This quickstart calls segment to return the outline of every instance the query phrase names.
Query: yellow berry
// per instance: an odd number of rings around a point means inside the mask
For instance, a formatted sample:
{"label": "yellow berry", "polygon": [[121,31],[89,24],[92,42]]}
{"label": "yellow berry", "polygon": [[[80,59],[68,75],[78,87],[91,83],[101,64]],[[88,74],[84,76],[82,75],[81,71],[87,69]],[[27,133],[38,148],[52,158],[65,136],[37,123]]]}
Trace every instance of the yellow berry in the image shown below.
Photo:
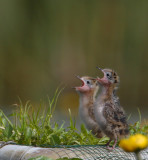
{"label": "yellow berry", "polygon": [[136,146],[137,150],[141,150],[146,148],[148,145],[148,138],[145,136],[140,134],[136,134],[138,135],[135,135],[135,140],[134,141],[136,142],[134,142]]}
{"label": "yellow berry", "polygon": [[127,139],[122,139],[119,144],[120,147],[124,150],[128,152],[133,152],[138,151],[144,149],[148,146],[148,138],[145,136],[140,134],[136,134],[136,135],[131,136]]}
{"label": "yellow berry", "polygon": [[135,148],[135,147],[131,142],[130,144],[129,139],[122,139],[119,144],[120,147],[127,152],[134,152]]}

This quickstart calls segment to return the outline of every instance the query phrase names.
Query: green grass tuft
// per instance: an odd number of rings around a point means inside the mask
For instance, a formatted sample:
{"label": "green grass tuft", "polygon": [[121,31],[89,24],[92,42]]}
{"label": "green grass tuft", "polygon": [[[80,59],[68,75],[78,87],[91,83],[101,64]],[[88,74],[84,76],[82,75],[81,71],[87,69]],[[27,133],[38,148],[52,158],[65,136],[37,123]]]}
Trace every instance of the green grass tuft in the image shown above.
{"label": "green grass tuft", "polygon": [[1,141],[14,141],[18,144],[32,145],[37,146],[43,146],[41,147],[52,145],[50,146],[63,145],[84,145],[105,144],[108,140],[109,139],[105,137],[100,139],[95,138],[91,133],[92,132],[87,131],[84,125],[82,123],[80,132],[76,127],[76,122],[72,119],[71,115],[71,111],[69,109],[70,118],[69,125],[65,130],[64,126],[64,122],[60,127],[56,122],[52,123],[53,116],[57,101],[58,97],[60,94],[62,90],[57,89],[54,96],[52,100],[48,100],[48,106],[44,103],[42,103],[38,109],[34,108],[28,101],[24,106],[21,101],[20,99],[20,105],[17,105],[18,109],[10,116],[14,119],[14,123],[11,122],[8,117],[4,114],[2,110],[0,110],[0,137]]}
{"label": "green grass tuft", "polygon": [[[56,122],[54,123],[52,122],[53,116],[58,98],[62,90],[57,89],[54,96],[51,101],[48,97],[48,104],[44,103],[41,103],[40,107],[38,109],[34,108],[28,101],[24,106],[21,101],[20,99],[20,105],[17,105],[18,109],[11,115],[13,119],[13,124],[10,120],[3,112],[4,111],[0,110],[0,137],[1,141],[14,141],[18,144],[30,145],[46,147],[50,145],[51,146],[66,145],[103,145],[107,143],[109,138],[105,137],[99,139],[93,136],[89,130],[88,132],[83,124],[81,126],[80,132],[76,127],[76,122],[72,119],[71,115],[71,111],[69,110],[70,117],[69,126],[66,128],[64,128],[64,122],[63,124],[59,126]],[[136,122],[135,124],[131,125],[130,126],[130,133],[133,134],[137,133],[146,134],[148,133],[148,125],[145,125],[141,127],[140,122]]]}

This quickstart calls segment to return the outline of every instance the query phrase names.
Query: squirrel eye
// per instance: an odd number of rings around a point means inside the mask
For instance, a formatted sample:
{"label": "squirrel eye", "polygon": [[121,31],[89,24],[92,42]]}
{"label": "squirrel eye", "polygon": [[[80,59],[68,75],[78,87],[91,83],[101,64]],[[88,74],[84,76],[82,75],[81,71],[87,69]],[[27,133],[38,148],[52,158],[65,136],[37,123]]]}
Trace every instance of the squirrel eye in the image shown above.
{"label": "squirrel eye", "polygon": [[107,74],[106,74],[108,78],[109,76],[108,72]]}

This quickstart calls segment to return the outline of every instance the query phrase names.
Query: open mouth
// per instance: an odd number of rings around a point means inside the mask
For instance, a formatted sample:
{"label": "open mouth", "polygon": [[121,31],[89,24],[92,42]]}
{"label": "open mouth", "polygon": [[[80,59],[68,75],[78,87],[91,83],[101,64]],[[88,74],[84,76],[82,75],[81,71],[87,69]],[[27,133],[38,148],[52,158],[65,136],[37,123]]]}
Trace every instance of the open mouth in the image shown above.
{"label": "open mouth", "polygon": [[101,84],[107,84],[105,73],[103,69],[98,67],[95,68],[99,69],[103,74],[103,77],[102,78],[98,77],[97,76],[97,81]]}
{"label": "open mouth", "polygon": [[82,83],[80,87],[83,87],[84,86],[84,82],[81,78],[80,76],[76,76],[81,82]]}

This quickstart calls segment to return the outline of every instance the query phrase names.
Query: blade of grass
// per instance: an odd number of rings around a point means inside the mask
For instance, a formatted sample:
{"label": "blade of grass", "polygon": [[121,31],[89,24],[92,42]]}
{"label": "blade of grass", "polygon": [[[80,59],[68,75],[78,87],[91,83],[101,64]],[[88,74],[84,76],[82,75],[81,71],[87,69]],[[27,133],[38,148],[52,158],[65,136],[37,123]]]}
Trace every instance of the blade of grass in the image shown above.
{"label": "blade of grass", "polygon": [[0,108],[0,111],[6,120],[13,129],[13,124],[11,122]]}
{"label": "blade of grass", "polygon": [[139,108],[137,108],[139,115],[139,121],[141,125],[141,113]]}

